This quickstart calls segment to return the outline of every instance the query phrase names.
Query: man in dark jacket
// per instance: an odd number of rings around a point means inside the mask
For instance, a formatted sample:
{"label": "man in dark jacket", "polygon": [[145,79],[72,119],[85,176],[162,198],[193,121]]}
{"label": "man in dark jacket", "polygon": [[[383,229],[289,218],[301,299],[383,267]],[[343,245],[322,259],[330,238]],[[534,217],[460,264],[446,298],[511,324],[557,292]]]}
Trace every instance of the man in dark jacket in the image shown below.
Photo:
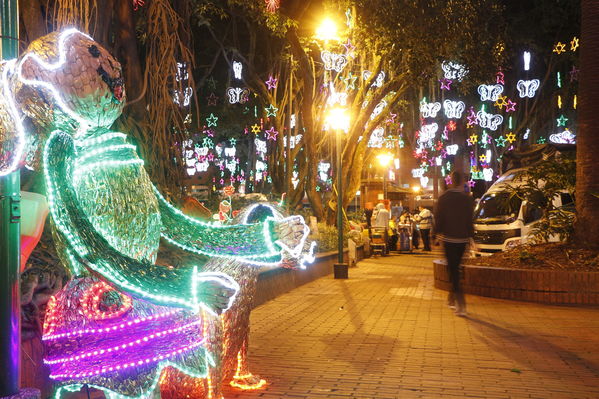
{"label": "man in dark jacket", "polygon": [[449,272],[452,287],[448,297],[448,305],[455,310],[457,316],[466,316],[466,305],[463,292],[460,283],[460,274],[459,269],[462,257],[467,246],[474,234],[473,219],[474,202],[472,197],[463,191],[463,175],[456,171],[451,174],[452,186],[439,197],[435,214],[436,230],[440,240],[444,242],[444,246]]}

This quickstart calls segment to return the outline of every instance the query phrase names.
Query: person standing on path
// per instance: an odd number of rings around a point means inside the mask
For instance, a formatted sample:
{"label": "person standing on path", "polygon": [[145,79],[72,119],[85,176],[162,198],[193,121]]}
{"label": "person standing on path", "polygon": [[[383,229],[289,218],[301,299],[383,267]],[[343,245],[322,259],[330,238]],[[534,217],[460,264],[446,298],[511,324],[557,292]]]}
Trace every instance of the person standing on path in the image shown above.
{"label": "person standing on path", "polygon": [[417,218],[419,228],[424,247],[423,250],[426,251],[431,251],[430,233],[432,228],[433,220],[433,215],[431,211],[423,206],[419,206],[420,211]]}
{"label": "person standing on path", "polygon": [[440,240],[444,243],[445,254],[448,266],[451,288],[448,298],[448,305],[455,310],[455,314],[462,317],[467,315],[465,299],[460,282],[460,264],[467,245],[474,235],[473,221],[474,203],[473,198],[463,191],[463,175],[455,170],[451,175],[452,186],[441,195],[438,200],[435,214],[436,230]]}

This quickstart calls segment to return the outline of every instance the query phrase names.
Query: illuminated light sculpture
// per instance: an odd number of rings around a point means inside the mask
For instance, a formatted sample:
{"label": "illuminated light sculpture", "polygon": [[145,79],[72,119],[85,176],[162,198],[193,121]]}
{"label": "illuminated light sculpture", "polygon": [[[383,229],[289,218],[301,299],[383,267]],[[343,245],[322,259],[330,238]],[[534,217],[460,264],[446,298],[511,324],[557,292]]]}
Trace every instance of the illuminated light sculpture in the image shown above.
{"label": "illuminated light sculpture", "polygon": [[[505,137],[507,142],[512,143],[516,140],[516,135],[512,132],[510,132],[505,135]],[[530,130],[527,130],[527,134],[529,131]],[[525,138],[527,138],[526,136]]]}
{"label": "illuminated light sculpture", "polygon": [[347,56],[344,54],[340,54],[334,53],[327,51],[321,51],[321,58],[324,63],[325,70],[333,70],[340,73],[344,69],[348,62]]}
{"label": "illuminated light sculpture", "polygon": [[478,86],[478,92],[480,96],[480,101],[497,101],[502,92],[503,92],[504,88],[501,84],[489,85],[483,84]]}
{"label": "illuminated light sculpture", "polygon": [[[175,385],[184,378],[198,378],[204,388],[211,379],[214,383],[193,398],[207,397],[209,391],[220,398],[220,387],[229,366],[228,359],[245,361],[247,350],[247,321],[252,299],[235,280],[243,281],[257,269],[248,265],[276,265],[285,257],[296,259],[303,257],[307,227],[299,217],[282,218],[274,214],[248,223],[220,227],[188,217],[169,204],[151,183],[134,146],[127,142],[127,135],[108,129],[121,114],[126,99],[120,65],[109,53],[85,34],[70,29],[37,39],[19,59],[1,64],[4,96],[1,103],[0,148],[2,155],[14,150],[13,131],[24,132],[22,123],[26,122],[31,132],[46,140],[43,150],[43,168],[49,205],[59,257],[74,277],[49,303],[42,340],[45,346],[45,360],[59,387],[56,396],[87,386],[103,390],[107,397],[150,397],[165,373],[180,373],[170,382]],[[182,249],[197,255],[190,265],[172,268],[154,264],[161,237]],[[7,162],[9,167],[20,164],[23,154],[13,153],[17,160]],[[221,317],[227,320],[224,331],[214,327],[221,325]],[[234,306],[234,316],[223,313]],[[232,336],[230,331],[241,331],[239,336]],[[242,365],[244,375],[249,375],[246,365]],[[223,355],[224,342],[228,356]]]}
{"label": "illuminated light sculpture", "polygon": [[450,84],[451,85],[453,81],[451,79],[443,78],[444,79],[439,79],[440,85],[440,89],[443,90],[451,90]]}
{"label": "illuminated light sculpture", "polygon": [[267,148],[266,141],[256,138],[254,141],[255,147],[257,152],[259,153],[266,154],[267,150]]}
{"label": "illuminated light sculpture", "polygon": [[229,103],[232,104],[239,103],[243,104],[249,100],[249,90],[246,88],[233,87],[229,87],[227,90],[227,94],[229,98]]}
{"label": "illuminated light sculpture", "polygon": [[481,111],[477,112],[477,118],[479,122],[480,127],[489,129],[493,131],[497,130],[498,126],[503,122],[503,116],[498,114],[491,114],[481,110]]}
{"label": "illuminated light sculpture", "polygon": [[242,73],[243,65],[242,63],[237,61],[233,61],[233,67],[234,75],[235,79],[241,80],[242,78]]}
{"label": "illuminated light sculpture", "polygon": [[576,135],[573,134],[570,130],[566,128],[563,132],[558,133],[550,135],[549,140],[550,142],[558,144],[575,144],[576,142]]}
{"label": "illuminated light sculpture", "polygon": [[458,144],[454,144],[446,147],[447,156],[448,155],[456,155],[458,150],[459,150],[459,146]]}
{"label": "illuminated light sculpture", "polygon": [[411,173],[414,178],[419,178],[423,176],[424,176],[425,170],[422,169],[422,168],[418,168],[416,169],[412,169]]}
{"label": "illuminated light sculpture", "polygon": [[509,99],[508,100],[506,104],[506,108],[505,111],[508,112],[514,112],[516,108],[517,103]]}
{"label": "illuminated light sculpture", "polygon": [[561,127],[559,126],[565,127],[568,120],[564,115],[560,115],[560,117],[556,119],[557,123],[557,127]]}
{"label": "illuminated light sculpture", "polygon": [[497,101],[493,104],[496,106],[500,109],[504,109],[502,108],[507,105],[507,96],[498,96],[498,97]]}
{"label": "illuminated light sculpture", "polygon": [[[372,87],[382,87],[386,74],[384,71],[380,71],[375,80],[372,84]],[[368,70],[364,70],[362,76],[364,81],[366,81],[372,76],[372,72]]]}
{"label": "illuminated light sculpture", "polygon": [[424,102],[420,104],[420,113],[421,111],[423,117],[426,118],[435,118],[440,110],[441,108],[441,103],[437,102],[431,103],[428,103]]}
{"label": "illuminated light sculpture", "polygon": [[218,117],[216,117],[212,112],[209,117],[206,118],[207,126],[210,127],[212,126],[215,127],[217,126]]}
{"label": "illuminated light sculpture", "polygon": [[373,110],[372,114],[371,112],[370,120],[372,120],[378,116],[384,110],[387,105],[387,101],[385,100],[381,100],[381,102],[377,104]]}
{"label": "illuminated light sculpture", "polygon": [[517,83],[517,88],[519,92],[519,96],[522,98],[528,97],[529,98],[533,98],[535,95],[537,89],[539,88],[540,82],[537,78],[532,80],[519,80]]}
{"label": "illuminated light sculpture", "polygon": [[271,90],[276,88],[278,83],[278,79],[273,77],[272,74],[266,82],[265,82],[267,86],[268,89]]}
{"label": "illuminated light sculpture", "polygon": [[505,147],[506,140],[503,136],[499,136],[499,137],[495,139],[496,145],[498,147]]}
{"label": "illuminated light sculpture", "polygon": [[579,46],[579,38],[575,37],[574,37],[570,43],[571,47],[570,48],[571,51],[576,51]]}
{"label": "illuminated light sculpture", "polygon": [[356,88],[355,83],[358,77],[353,75],[352,72],[349,72],[348,76],[344,78],[341,78],[345,84],[346,86],[346,90],[352,89],[352,90]]}
{"label": "illuminated light sculpture", "polygon": [[553,52],[559,55],[564,52],[566,51],[566,44],[559,42],[554,46],[553,51]]}
{"label": "illuminated light sculpture", "polygon": [[499,71],[496,75],[496,83],[499,84],[504,85],[505,83],[505,75],[503,72]]}
{"label": "illuminated light sculpture", "polygon": [[524,69],[525,71],[529,71],[530,67],[531,54],[527,51],[526,50],[523,54]]}
{"label": "illuminated light sculpture", "polygon": [[319,177],[322,182],[326,182],[329,178],[329,173],[331,165],[330,163],[320,161],[318,165],[318,173]]}
{"label": "illuminated light sculpture", "polygon": [[251,126],[251,129],[252,133],[256,134],[260,132],[261,130],[261,129],[260,125],[256,124],[255,124]]}
{"label": "illuminated light sculpture", "polygon": [[469,110],[469,114],[467,117],[468,125],[470,126],[478,124],[478,119],[476,113],[476,112],[472,106],[471,106]]}
{"label": "illuminated light sculpture", "polygon": [[266,6],[267,11],[271,13],[275,13],[278,9],[280,6],[280,0],[265,0]]}
{"label": "illuminated light sculpture", "polygon": [[447,79],[457,80],[457,81],[461,82],[466,75],[467,75],[469,71],[464,65],[450,61],[443,61],[441,66],[444,73],[444,77]]}
{"label": "illuminated light sculpture", "polygon": [[385,131],[383,127],[376,127],[371,134],[371,135],[367,144],[367,147],[372,148],[381,148],[383,147]]}
{"label": "illuminated light sculpture", "polygon": [[271,127],[271,128],[265,131],[265,132],[267,135],[267,140],[277,141],[276,140],[277,136],[279,132],[275,130],[274,126]]}
{"label": "illuminated light sculpture", "polygon": [[342,45],[344,46],[346,50],[346,54],[350,54],[356,47],[352,44],[349,38],[348,38],[346,43]]}
{"label": "illuminated light sculpture", "polygon": [[433,124],[423,125],[420,130],[420,134],[418,140],[419,143],[424,144],[429,142],[435,138],[436,133],[438,130],[438,124],[436,123],[431,123]]}
{"label": "illuminated light sculpture", "polygon": [[493,169],[489,168],[485,168],[482,172],[484,180],[488,182],[491,182],[493,179]]}
{"label": "illuminated light sculpture", "polygon": [[460,119],[465,108],[465,104],[463,101],[459,101],[445,100],[443,103],[444,112],[446,117],[449,119]]}
{"label": "illuminated light sculpture", "polygon": [[271,117],[276,117],[277,113],[279,109],[277,108],[272,104],[270,104],[268,108],[267,106],[265,109],[268,117],[273,116]]}

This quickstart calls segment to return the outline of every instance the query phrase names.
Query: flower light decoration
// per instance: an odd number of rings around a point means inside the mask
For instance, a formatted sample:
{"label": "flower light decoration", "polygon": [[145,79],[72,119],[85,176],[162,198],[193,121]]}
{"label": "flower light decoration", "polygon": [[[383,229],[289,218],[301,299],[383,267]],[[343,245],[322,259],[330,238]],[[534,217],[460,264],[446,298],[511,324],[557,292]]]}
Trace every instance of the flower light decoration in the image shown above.
{"label": "flower light decoration", "polygon": [[[251,280],[257,275],[252,265],[277,265],[286,257],[303,262],[308,229],[300,217],[283,218],[272,210],[266,217],[254,218],[248,222],[219,227],[187,216],[168,203],[150,181],[135,147],[124,133],[111,131],[110,127],[121,114],[126,97],[120,64],[88,35],[69,29],[38,38],[18,59],[0,63],[3,95],[0,104],[0,150],[3,156],[0,171],[5,174],[20,166],[26,152],[36,152],[37,148],[25,148],[24,122],[29,126],[28,132],[46,139],[41,163],[59,257],[75,277],[49,302],[42,337],[51,378],[57,382],[57,399],[67,392],[79,390],[85,385],[104,391],[107,397],[147,398],[152,395],[158,384],[164,383],[165,392],[187,378],[197,378],[202,388],[195,398],[220,397],[220,386],[228,372],[225,365],[229,364],[247,375],[247,323],[252,297],[244,293],[249,274]],[[197,256],[191,264],[179,267],[167,267],[155,264],[160,238]],[[234,360],[230,362],[214,357],[224,353],[223,344]],[[185,143],[190,158],[202,155]],[[227,335],[224,331],[239,331],[238,335]]]}

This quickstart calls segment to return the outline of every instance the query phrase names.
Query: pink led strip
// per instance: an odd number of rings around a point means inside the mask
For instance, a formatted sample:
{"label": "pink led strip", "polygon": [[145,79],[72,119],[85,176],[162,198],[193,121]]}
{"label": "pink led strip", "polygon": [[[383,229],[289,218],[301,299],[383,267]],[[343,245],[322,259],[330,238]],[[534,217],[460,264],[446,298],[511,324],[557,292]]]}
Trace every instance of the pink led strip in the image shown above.
{"label": "pink led strip", "polygon": [[160,355],[149,358],[146,359],[115,366],[107,366],[87,372],[79,373],[55,374],[51,374],[49,377],[53,379],[75,379],[89,377],[109,372],[125,370],[133,367],[140,366],[168,359],[174,356],[184,353],[204,344],[206,340],[205,338],[200,341],[180,348],[172,351],[164,355]]}
{"label": "pink led strip", "polygon": [[118,325],[113,326],[104,328],[88,329],[77,330],[65,333],[43,336],[41,339],[45,341],[49,340],[53,340],[68,337],[89,334],[96,333],[111,332],[128,327],[132,326],[132,325],[147,321],[156,320],[173,315],[179,312],[183,311],[183,309],[176,309],[163,313],[140,318],[127,322],[122,323]]}
{"label": "pink led strip", "polygon": [[88,357],[95,356],[118,351],[148,342],[153,339],[160,338],[160,337],[180,332],[202,323],[203,321],[199,320],[187,324],[177,328],[165,330],[151,334],[145,337],[106,349],[96,350],[78,355],[62,358],[50,360],[43,359],[45,364],[55,364],[75,361],[87,358]]}

